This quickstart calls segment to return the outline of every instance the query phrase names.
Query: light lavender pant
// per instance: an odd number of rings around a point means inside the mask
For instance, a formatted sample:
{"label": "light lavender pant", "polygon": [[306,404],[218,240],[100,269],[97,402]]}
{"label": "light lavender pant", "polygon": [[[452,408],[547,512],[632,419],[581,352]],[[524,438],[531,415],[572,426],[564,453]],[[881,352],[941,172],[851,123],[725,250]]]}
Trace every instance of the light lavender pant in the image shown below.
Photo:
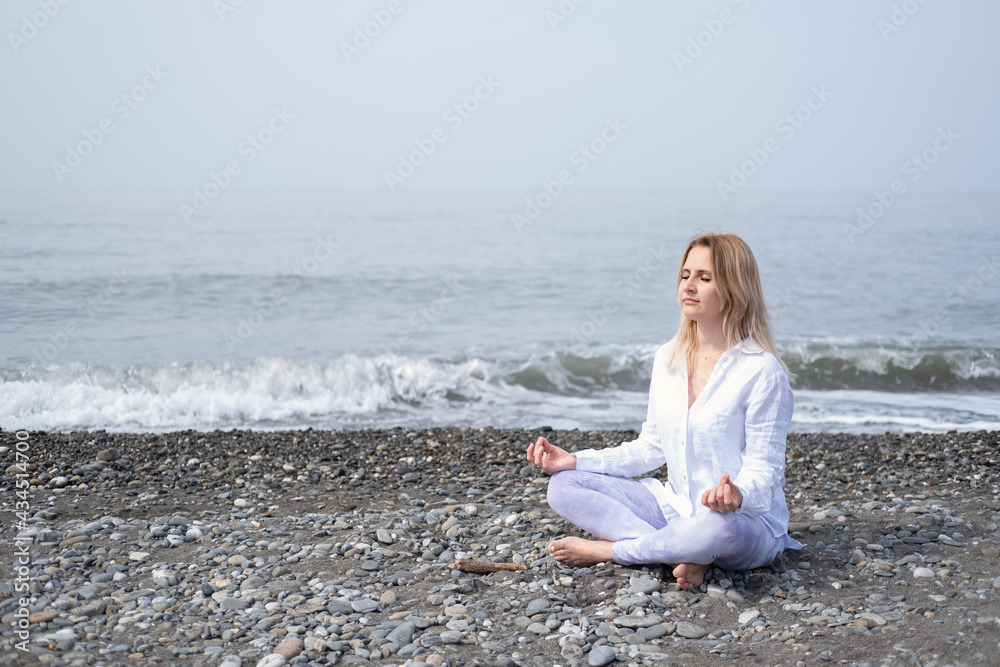
{"label": "light lavender pant", "polygon": [[550,507],[566,520],[594,535],[613,542],[612,559],[619,564],[680,563],[715,564],[719,567],[732,570],[747,570],[770,564],[775,556],[784,546],[783,537],[775,538],[761,519],[733,513],[706,512],[685,519],[670,508],[667,517],[652,493],[638,481],[596,473],[572,470],[554,474],[549,483],[547,497]]}

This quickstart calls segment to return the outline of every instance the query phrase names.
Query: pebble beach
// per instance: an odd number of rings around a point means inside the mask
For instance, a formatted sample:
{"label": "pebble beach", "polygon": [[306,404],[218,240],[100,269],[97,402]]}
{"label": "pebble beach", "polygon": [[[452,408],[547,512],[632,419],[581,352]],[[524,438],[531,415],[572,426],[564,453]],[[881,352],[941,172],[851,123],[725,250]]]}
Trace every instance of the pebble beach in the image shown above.
{"label": "pebble beach", "polygon": [[[546,542],[558,536],[584,535],[549,510],[545,500],[547,476],[524,459],[525,447],[541,435],[567,450],[612,446],[635,437],[635,432],[434,428],[355,431],[189,431],[170,433],[0,432],[3,508],[0,518],[0,663],[12,665],[200,665],[216,667],[315,665],[487,666],[715,665],[726,659],[746,665],[989,665],[1000,651],[999,432],[861,435],[790,433],[786,469],[790,532],[805,549],[785,551],[770,566],[742,573],[711,568],[702,587],[682,592],[665,566],[628,567],[610,563],[578,569],[564,567],[545,555]],[[455,569],[459,558],[525,566],[484,575]]]}

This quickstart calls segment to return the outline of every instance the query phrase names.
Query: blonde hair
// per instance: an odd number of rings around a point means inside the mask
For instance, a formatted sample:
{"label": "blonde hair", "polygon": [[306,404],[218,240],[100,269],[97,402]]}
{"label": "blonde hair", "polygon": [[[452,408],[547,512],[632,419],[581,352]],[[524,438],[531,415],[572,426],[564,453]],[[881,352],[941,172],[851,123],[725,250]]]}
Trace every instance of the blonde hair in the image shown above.
{"label": "blonde hair", "polygon": [[[723,305],[723,330],[730,348],[748,338],[765,350],[775,356],[790,379],[795,378],[776,352],[756,261],[750,248],[741,238],[733,234],[704,233],[694,238],[689,244],[683,255],[677,281],[679,287],[684,264],[693,247],[703,246],[709,249],[713,282]],[[679,370],[678,366],[683,356],[689,368],[694,366],[698,347],[697,322],[682,315],[678,331],[670,343],[668,363],[672,370]]]}

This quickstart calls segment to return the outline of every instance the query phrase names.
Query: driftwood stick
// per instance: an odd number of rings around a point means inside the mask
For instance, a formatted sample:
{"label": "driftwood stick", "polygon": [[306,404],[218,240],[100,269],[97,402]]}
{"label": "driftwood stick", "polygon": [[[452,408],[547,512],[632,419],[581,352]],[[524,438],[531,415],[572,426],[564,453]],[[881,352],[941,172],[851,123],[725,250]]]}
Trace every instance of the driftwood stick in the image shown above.
{"label": "driftwood stick", "polygon": [[491,573],[499,571],[509,571],[526,570],[526,565],[514,563],[497,563],[486,561],[467,559],[455,559],[454,567],[460,571],[478,573]]}

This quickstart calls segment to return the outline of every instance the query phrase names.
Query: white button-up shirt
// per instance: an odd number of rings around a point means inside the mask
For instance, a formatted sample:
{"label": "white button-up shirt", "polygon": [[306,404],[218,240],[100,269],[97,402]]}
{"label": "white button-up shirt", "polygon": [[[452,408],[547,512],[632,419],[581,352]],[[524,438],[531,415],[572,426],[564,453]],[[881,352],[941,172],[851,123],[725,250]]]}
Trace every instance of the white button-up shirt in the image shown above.
{"label": "white button-up shirt", "polygon": [[660,346],[655,356],[649,395],[648,413],[638,438],[616,447],[576,452],[577,469],[630,478],[667,466],[667,485],[654,477],[638,480],[650,489],[665,512],[669,506],[684,518],[712,510],[700,503],[702,492],[717,485],[725,473],[743,494],[742,506],[735,512],[754,517],[760,516],[776,537],[787,534],[789,516],[784,497],[785,438],[793,410],[793,397],[786,373],[773,355],[748,339],[721,355],[696,401],[688,409],[688,380],[686,363],[681,361],[682,372],[672,373],[667,366],[667,345]]}

